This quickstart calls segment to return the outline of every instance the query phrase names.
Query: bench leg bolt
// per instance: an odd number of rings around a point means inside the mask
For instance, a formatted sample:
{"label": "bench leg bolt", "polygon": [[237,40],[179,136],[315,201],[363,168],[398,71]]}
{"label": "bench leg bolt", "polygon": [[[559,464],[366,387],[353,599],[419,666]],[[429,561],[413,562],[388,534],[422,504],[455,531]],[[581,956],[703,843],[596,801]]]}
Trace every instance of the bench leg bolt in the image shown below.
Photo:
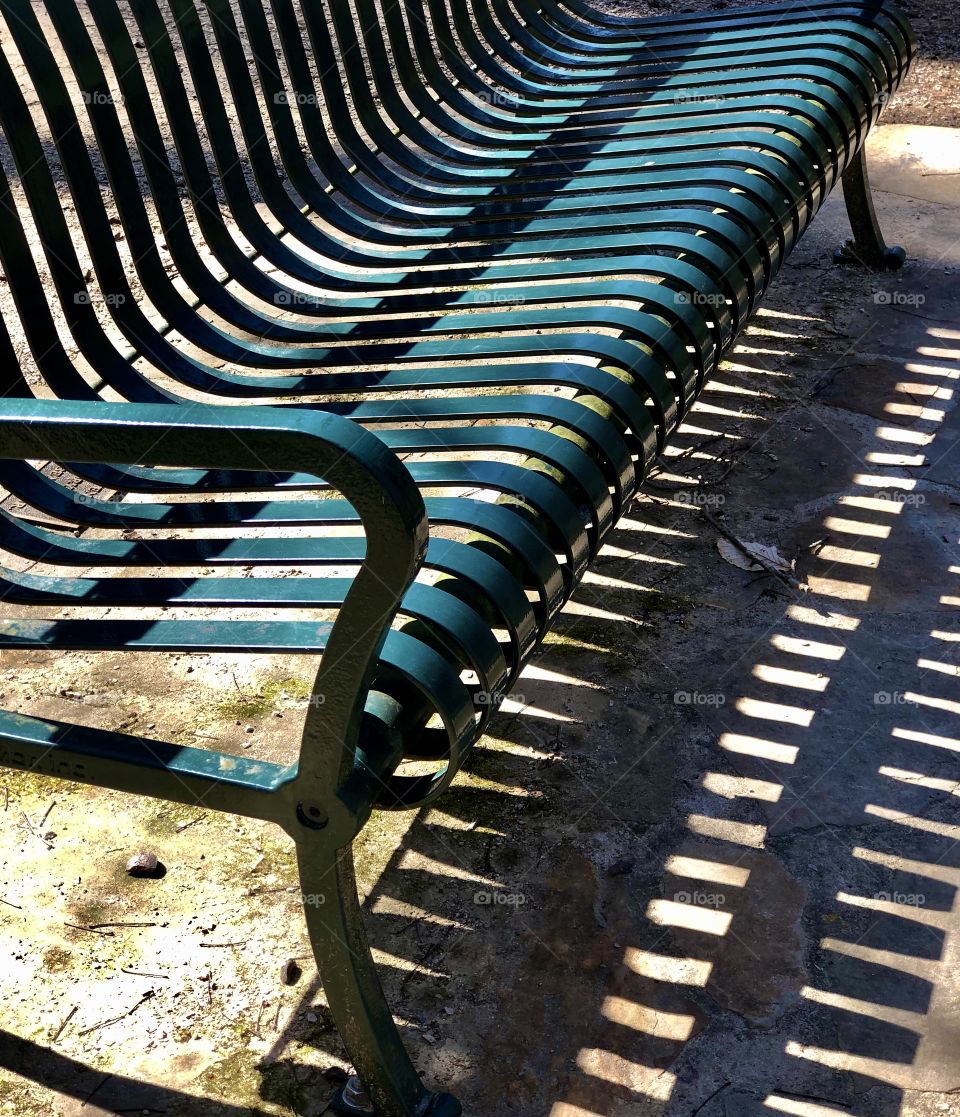
{"label": "bench leg bolt", "polygon": [[354,1075],[350,1077],[344,1085],[336,1094],[331,1103],[331,1111],[341,1117],[358,1117],[365,1114],[373,1115],[375,1111],[358,1077]]}

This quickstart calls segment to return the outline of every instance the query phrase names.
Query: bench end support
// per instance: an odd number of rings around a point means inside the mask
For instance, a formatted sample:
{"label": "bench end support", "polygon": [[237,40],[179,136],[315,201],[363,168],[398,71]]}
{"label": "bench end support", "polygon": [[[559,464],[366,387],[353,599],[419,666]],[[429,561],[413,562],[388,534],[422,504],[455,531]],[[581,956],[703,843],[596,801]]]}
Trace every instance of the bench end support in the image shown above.
{"label": "bench end support", "polygon": [[331,852],[323,842],[323,831],[304,829],[296,843],[308,933],[330,1009],[358,1075],[336,1094],[332,1111],[350,1117],[461,1117],[461,1106],[450,1094],[434,1093],[425,1088],[405,1049],[380,985],[365,933],[358,898],[351,843]]}
{"label": "bench end support", "polygon": [[874,208],[867,167],[865,151],[862,146],[845,169],[842,176],[843,193],[853,236],[835,251],[834,258],[838,263],[853,264],[876,270],[892,271],[901,269],[907,256],[903,247],[886,245]]}

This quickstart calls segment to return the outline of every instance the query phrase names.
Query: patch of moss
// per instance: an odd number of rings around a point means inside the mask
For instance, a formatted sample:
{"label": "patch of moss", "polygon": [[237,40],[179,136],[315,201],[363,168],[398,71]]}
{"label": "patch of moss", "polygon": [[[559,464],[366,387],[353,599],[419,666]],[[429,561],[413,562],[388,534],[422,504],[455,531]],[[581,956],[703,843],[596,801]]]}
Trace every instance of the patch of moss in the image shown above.
{"label": "patch of moss", "polygon": [[250,720],[266,713],[272,708],[272,703],[265,698],[262,693],[252,694],[245,694],[239,693],[225,701],[216,705],[215,712],[217,717],[224,720]]}
{"label": "patch of moss", "polygon": [[98,898],[77,900],[69,906],[72,917],[71,921],[81,926],[90,926],[109,921],[116,910]]}
{"label": "patch of moss", "polygon": [[6,1117],[49,1117],[51,1111],[48,1102],[38,1096],[34,1083],[24,1084],[13,1079],[0,1078],[0,1112]]}
{"label": "patch of moss", "polygon": [[558,631],[550,631],[543,640],[543,646],[551,656],[556,652],[577,654],[581,653],[602,654],[608,650],[605,646],[591,643],[582,638],[577,638]]}
{"label": "patch of moss", "polygon": [[178,824],[190,822],[194,822],[203,812],[194,807],[183,804],[163,801],[159,801],[152,812],[143,819],[143,827],[146,833],[160,837],[167,837],[176,833]]}
{"label": "patch of moss", "polygon": [[638,608],[645,613],[675,614],[691,608],[696,605],[695,601],[688,596],[655,591],[643,591],[638,594],[631,595],[624,603]]}
{"label": "patch of moss", "polygon": [[43,959],[44,968],[50,972],[59,972],[69,968],[72,957],[71,951],[65,948],[57,946],[51,946],[44,952]]}
{"label": "patch of moss", "polygon": [[641,630],[639,626],[590,617],[577,616],[571,619],[568,631],[551,633],[544,642],[549,662],[558,653],[568,655],[579,655],[586,653],[594,657],[601,656],[604,669],[613,672],[628,670],[634,666],[641,651],[638,636]]}
{"label": "patch of moss", "polygon": [[4,769],[4,784],[10,793],[11,807],[16,802],[21,808],[28,809],[30,802],[43,800],[48,803],[51,798],[65,798],[68,794],[72,797],[81,794],[88,793],[85,785],[14,768]]}
{"label": "patch of moss", "polygon": [[357,878],[365,888],[373,886],[398,850],[411,820],[405,813],[384,811],[376,814],[375,822],[364,827],[353,843],[353,854]]}
{"label": "patch of moss", "polygon": [[235,1099],[243,1103],[251,1103],[257,1098],[260,1085],[249,1050],[243,1048],[225,1057],[206,1069],[200,1077],[201,1082],[215,1096],[222,1099]]}
{"label": "patch of moss", "polygon": [[298,701],[307,699],[313,690],[311,682],[295,676],[284,676],[267,681],[255,693],[239,692],[215,707],[216,716],[225,720],[249,720],[266,714],[277,708],[284,698]]}
{"label": "patch of moss", "polygon": [[260,1095],[265,1101],[284,1106],[295,1114],[303,1112],[309,1093],[306,1084],[299,1082],[296,1076],[296,1067],[292,1060],[284,1059],[261,1068],[262,1080],[260,1087]]}

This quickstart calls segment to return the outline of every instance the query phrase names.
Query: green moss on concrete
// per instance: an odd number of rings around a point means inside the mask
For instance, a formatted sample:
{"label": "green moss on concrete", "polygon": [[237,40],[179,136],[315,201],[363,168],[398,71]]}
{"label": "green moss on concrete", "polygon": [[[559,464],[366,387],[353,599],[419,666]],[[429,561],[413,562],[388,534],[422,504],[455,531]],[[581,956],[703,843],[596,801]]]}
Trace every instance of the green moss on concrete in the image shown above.
{"label": "green moss on concrete", "polygon": [[312,1096],[317,1092],[316,1086],[311,1087],[311,1082],[299,1082],[296,1076],[297,1067],[292,1060],[284,1059],[263,1067],[261,1071],[262,1079],[260,1086],[260,1094],[264,1101],[271,1102],[292,1113],[303,1113]]}
{"label": "green moss on concrete", "polygon": [[100,897],[92,897],[77,900],[70,904],[71,922],[83,927],[99,924],[110,921],[112,917],[116,916],[117,910],[116,906],[106,904]]}
{"label": "green moss on concrete", "polygon": [[43,960],[44,968],[49,972],[59,972],[70,968],[72,957],[71,951],[65,948],[57,946],[51,946],[43,953]]}
{"label": "green moss on concrete", "polygon": [[177,827],[182,824],[195,822],[205,813],[201,810],[190,805],[160,801],[156,801],[151,804],[152,810],[145,817],[142,824],[145,833],[159,837],[169,837],[177,833]]}
{"label": "green moss on concrete", "polygon": [[200,1080],[207,1092],[219,1099],[236,1101],[248,1104],[258,1099],[261,1085],[261,1080],[255,1065],[256,1060],[252,1057],[248,1048],[244,1047],[219,1060],[200,1075]]}
{"label": "green moss on concrete", "polygon": [[406,832],[412,820],[411,816],[405,813],[389,812],[377,812],[373,819],[364,828],[353,843],[353,852],[357,878],[363,888],[373,887],[402,843]]}
{"label": "green moss on concrete", "polygon": [[225,720],[249,720],[266,715],[274,710],[286,700],[305,701],[312,692],[312,681],[293,676],[283,676],[266,681],[256,692],[240,692],[215,706],[215,713],[218,718]]}

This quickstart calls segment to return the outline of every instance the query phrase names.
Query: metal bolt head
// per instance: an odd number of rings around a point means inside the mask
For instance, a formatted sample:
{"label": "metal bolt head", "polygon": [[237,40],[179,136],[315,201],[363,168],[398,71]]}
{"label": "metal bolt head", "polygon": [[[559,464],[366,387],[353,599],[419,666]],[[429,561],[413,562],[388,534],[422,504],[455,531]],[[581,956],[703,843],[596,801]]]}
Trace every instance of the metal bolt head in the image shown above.
{"label": "metal bolt head", "polygon": [[366,1113],[373,1114],[374,1108],[358,1077],[354,1075],[348,1079],[342,1090],[342,1099],[349,1106],[355,1108],[358,1113],[362,1114]]}

